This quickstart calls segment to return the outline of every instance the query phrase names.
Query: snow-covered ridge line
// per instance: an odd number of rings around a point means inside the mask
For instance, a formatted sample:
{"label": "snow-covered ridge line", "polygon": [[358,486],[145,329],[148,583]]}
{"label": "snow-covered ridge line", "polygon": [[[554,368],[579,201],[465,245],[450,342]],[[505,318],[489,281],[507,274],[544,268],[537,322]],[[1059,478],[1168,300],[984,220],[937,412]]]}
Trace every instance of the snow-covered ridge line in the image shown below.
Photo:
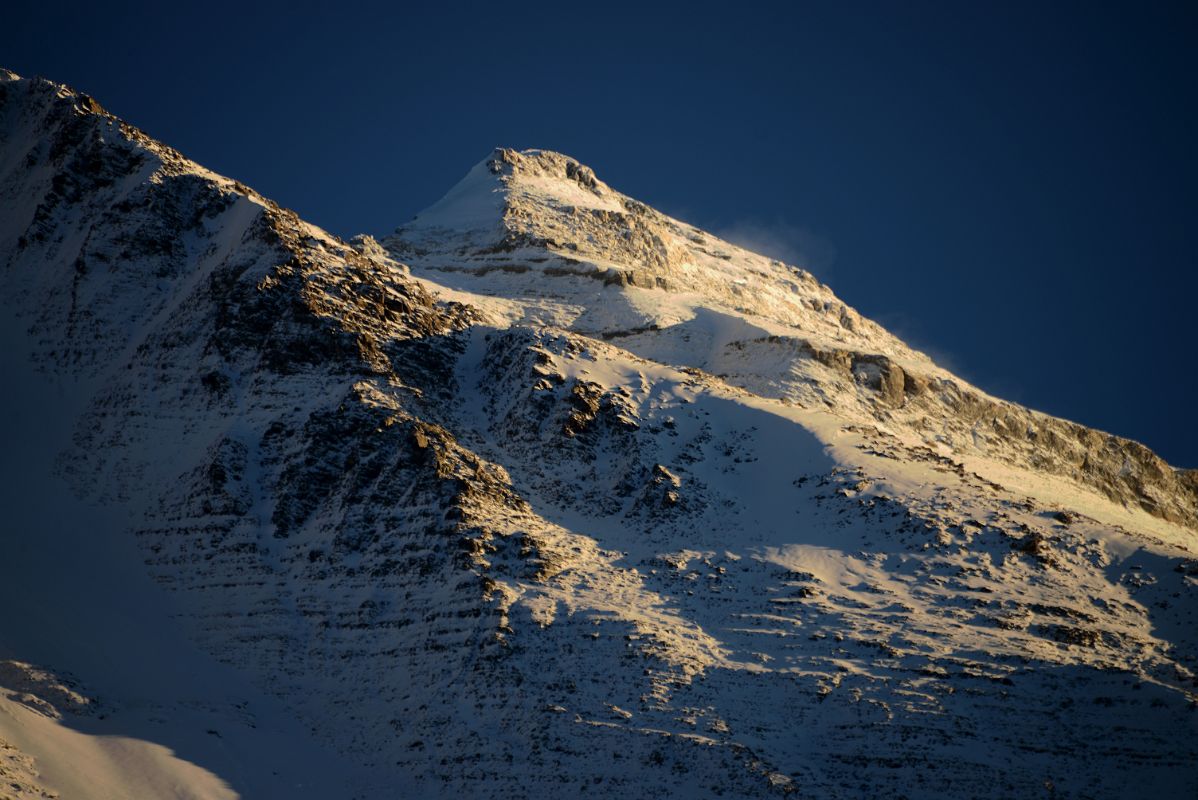
{"label": "snow-covered ridge line", "polygon": [[750,252],[662,214],[608,187],[587,167],[567,156],[543,150],[516,151],[501,148],[475,167],[447,195],[381,243],[435,285],[469,293],[461,297],[509,322],[548,324],[619,344],[632,352],[669,365],[703,369],[762,396],[833,410],[848,419],[916,435],[961,457],[986,457],[1072,479],[1114,502],[1198,530],[1198,471],[1175,469],[1139,443],[994,398],[943,369],[849,307],[804,270]]}

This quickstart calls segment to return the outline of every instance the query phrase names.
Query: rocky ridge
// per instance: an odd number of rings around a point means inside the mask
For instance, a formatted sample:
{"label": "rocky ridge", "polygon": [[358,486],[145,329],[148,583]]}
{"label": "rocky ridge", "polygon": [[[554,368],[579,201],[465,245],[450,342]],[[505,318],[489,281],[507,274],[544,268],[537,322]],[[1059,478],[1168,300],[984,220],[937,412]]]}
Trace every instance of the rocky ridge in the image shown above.
{"label": "rocky ridge", "polygon": [[[916,435],[930,446],[944,445],[956,453],[996,458],[1016,466],[1051,472],[1096,490],[1111,500],[1190,527],[1198,525],[1198,470],[1176,470],[1142,445],[996,399],[947,372],[847,306],[805,270],[751,253],[656,211],[605,186],[588,167],[554,152],[498,149],[438,203],[382,242],[395,256],[419,268],[429,279],[516,303],[502,312],[508,320],[538,320],[618,343],[623,348],[650,359],[702,369],[758,395],[837,410]],[[516,291],[530,273],[546,278]]]}

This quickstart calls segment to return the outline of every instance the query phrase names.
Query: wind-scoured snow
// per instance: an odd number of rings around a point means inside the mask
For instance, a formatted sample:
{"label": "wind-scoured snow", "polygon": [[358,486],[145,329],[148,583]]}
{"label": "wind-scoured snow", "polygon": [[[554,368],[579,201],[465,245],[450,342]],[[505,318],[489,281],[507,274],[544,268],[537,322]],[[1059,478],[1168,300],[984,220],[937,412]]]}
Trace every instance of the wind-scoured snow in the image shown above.
{"label": "wind-scoured snow", "polygon": [[[986,396],[846,306],[805,270],[740,249],[618,193],[573,159],[547,151],[495,150],[440,201],[388,237],[343,243],[239,184],[200,168],[63,86],[9,75],[0,84],[0,255],[8,310],[27,332],[10,373],[28,390],[7,436],[28,443],[9,468],[28,473],[8,482],[16,517],[7,605],[26,609],[0,633],[0,770],[18,796],[141,796],[548,797],[565,791],[592,796],[1057,797],[1192,796],[1198,789],[1197,480],[1137,444]],[[65,405],[36,402],[48,385],[71,397]]]}

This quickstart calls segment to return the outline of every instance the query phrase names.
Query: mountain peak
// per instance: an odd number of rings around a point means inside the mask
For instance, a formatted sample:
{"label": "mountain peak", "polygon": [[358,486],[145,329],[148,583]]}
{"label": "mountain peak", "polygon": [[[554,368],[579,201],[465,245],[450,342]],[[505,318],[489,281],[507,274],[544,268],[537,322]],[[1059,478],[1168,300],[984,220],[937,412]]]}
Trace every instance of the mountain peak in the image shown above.
{"label": "mountain peak", "polygon": [[611,191],[606,185],[598,181],[593,170],[570,156],[553,151],[538,149],[528,149],[521,151],[509,148],[496,148],[488,159],[484,162],[494,174],[501,174],[557,178],[574,182],[598,195]]}
{"label": "mountain peak", "polygon": [[[292,796],[382,797],[403,784],[413,796],[750,797],[843,797],[858,785],[882,795],[1013,797],[1196,796],[1198,472],[1177,472],[1142,446],[986,396],[851,310],[805,271],[734,246],[609,188],[577,161],[551,151],[496,150],[428,211],[385,241],[338,241],[236,182],[210,173],[56,83],[0,83],[0,306],[14,326],[1,431],[8,538],[0,594],[10,614],[0,632],[0,770],[21,796]],[[212,672],[181,632],[246,686]]]}
{"label": "mountain peak", "polygon": [[1198,519],[1198,495],[1190,473],[1177,473],[1143,446],[1037,413],[986,395],[854,310],[805,270],[741,248],[613,190],[575,159],[550,151],[497,149],[433,206],[381,243],[393,259],[408,265],[435,293],[476,307],[498,327],[526,325],[559,329],[606,341],[649,361],[709,373],[755,394],[807,407],[824,407],[959,454],[991,458],[1073,479],[1124,505],[1167,520],[1192,524]]}
{"label": "mountain peak", "polygon": [[473,293],[499,297],[536,296],[532,306],[525,305],[509,320],[524,319],[607,338],[650,327],[662,328],[712,316],[699,309],[751,318],[750,326],[761,335],[788,335],[792,332],[926,361],[875,324],[861,317],[804,269],[744,249],[661,212],[608,186],[578,160],[553,151],[498,148],[474,167],[447,194],[381,243],[395,259],[436,281]]}
{"label": "mountain peak", "polygon": [[505,218],[512,208],[533,205],[564,210],[580,208],[591,209],[622,210],[615,193],[595,177],[594,171],[569,156],[546,150],[517,150],[497,147],[487,158],[477,164],[443,197],[398,231],[410,236],[418,232],[451,231],[456,235],[464,233],[496,233],[502,230]]}

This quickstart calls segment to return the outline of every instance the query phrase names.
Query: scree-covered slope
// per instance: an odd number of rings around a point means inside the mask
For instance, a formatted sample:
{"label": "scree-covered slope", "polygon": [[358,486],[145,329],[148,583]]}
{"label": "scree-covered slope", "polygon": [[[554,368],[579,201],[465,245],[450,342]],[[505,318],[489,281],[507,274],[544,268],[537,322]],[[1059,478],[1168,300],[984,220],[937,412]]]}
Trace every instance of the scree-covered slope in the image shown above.
{"label": "scree-covered slope", "polygon": [[[740,796],[1057,797],[1189,796],[1198,791],[1197,479],[1131,442],[988,397],[847,307],[807,272],[739,249],[615,192],[575,160],[552,152],[496,150],[439,202],[388,237],[342,242],[239,184],[206,171],[63,86],[7,75],[0,85],[0,274],[31,378],[66,390],[71,402],[26,410],[36,423],[64,433],[31,440],[46,464],[27,483],[61,480],[82,513],[107,518],[86,540],[150,584],[105,583],[103,593],[164,607],[142,629],[194,652],[197,666],[163,681],[222,722],[190,739],[186,725],[124,725],[137,775],[184,797],[316,795],[354,797]],[[37,624],[0,626],[0,698],[0,768],[27,797],[77,787],[88,770],[117,782],[125,772],[98,756],[72,768],[56,756],[66,741],[108,733],[97,709],[135,706],[130,690],[105,676],[129,654],[87,659],[72,647],[39,647],[34,632],[65,623],[50,614]],[[61,531],[34,513],[7,540],[66,541]],[[244,684],[236,697],[199,687],[193,675],[221,669]],[[312,764],[325,762],[335,788],[315,790]],[[258,755],[289,751],[299,755],[250,770]]]}

